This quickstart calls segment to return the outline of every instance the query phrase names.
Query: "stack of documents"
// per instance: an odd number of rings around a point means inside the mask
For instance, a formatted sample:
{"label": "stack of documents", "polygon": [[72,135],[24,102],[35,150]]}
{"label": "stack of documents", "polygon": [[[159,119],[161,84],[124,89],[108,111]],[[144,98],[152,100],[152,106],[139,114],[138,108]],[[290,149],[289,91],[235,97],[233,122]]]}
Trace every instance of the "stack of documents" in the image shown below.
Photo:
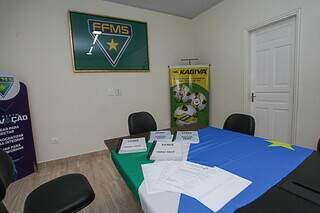
{"label": "stack of documents", "polygon": [[148,142],[150,143],[157,142],[171,142],[173,137],[173,136],[170,131],[151,131],[150,133],[150,137]]}
{"label": "stack of documents", "polygon": [[187,195],[193,197],[215,212],[219,211],[226,204],[252,183],[252,182],[229,172],[217,167],[209,167],[185,161],[167,161],[165,162],[159,162],[142,165],[142,167],[147,193],[152,194],[167,191],[186,194]]}
{"label": "stack of documents", "polygon": [[182,144],[169,142],[156,142],[153,148],[153,149],[150,150],[150,155],[149,159],[151,160],[168,161],[173,160],[181,161],[183,158],[183,148]]}
{"label": "stack of documents", "polygon": [[180,142],[184,143],[195,144],[199,143],[199,138],[198,131],[177,131],[175,141],[173,142]]}
{"label": "stack of documents", "polygon": [[143,138],[137,138],[123,139],[120,147],[118,151],[119,154],[132,153],[143,152],[147,151],[147,148],[145,138],[141,137]]}

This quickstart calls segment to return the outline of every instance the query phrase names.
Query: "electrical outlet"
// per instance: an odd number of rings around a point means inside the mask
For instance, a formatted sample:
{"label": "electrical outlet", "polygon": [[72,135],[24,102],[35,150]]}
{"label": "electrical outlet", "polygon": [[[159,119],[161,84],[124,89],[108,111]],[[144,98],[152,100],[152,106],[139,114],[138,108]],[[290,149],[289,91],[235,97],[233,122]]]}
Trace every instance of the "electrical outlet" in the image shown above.
{"label": "electrical outlet", "polygon": [[60,142],[58,137],[52,137],[51,139],[51,143],[54,144],[59,144]]}
{"label": "electrical outlet", "polygon": [[108,96],[115,96],[115,89],[113,88],[108,88]]}
{"label": "electrical outlet", "polygon": [[121,89],[117,88],[108,88],[107,93],[108,91],[108,96],[121,96],[122,94]]}

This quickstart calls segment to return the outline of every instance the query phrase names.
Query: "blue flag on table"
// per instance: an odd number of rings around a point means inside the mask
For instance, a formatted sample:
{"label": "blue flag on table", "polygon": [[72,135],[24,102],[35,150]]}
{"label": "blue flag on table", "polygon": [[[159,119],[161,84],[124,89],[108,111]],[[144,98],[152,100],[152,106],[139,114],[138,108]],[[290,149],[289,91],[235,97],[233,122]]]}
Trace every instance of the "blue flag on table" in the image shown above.
{"label": "blue flag on table", "polygon": [[[218,213],[228,213],[233,212],[237,209],[255,200],[270,188],[276,184],[285,177],[307,158],[312,152],[312,150],[282,143],[275,141],[268,142],[264,139],[250,136],[234,132],[213,128],[199,129],[200,144],[191,145],[188,157],[189,161],[213,167],[217,166],[251,181],[253,183],[233,199],[222,208]],[[185,195],[181,195],[179,206],[179,212],[213,212],[195,199]]]}

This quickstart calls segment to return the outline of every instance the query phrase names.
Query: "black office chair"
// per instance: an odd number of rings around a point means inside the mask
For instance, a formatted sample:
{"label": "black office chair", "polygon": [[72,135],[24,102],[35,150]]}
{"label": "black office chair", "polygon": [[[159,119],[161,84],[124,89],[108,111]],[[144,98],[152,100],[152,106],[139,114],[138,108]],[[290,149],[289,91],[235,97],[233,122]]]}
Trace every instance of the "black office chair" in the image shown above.
{"label": "black office chair", "polygon": [[137,112],[129,115],[128,120],[128,126],[130,135],[132,135],[146,132],[153,131],[157,130],[157,127],[156,122],[151,114],[147,112]]}
{"label": "black office chair", "polygon": [[317,151],[320,152],[320,137],[317,145]]}
{"label": "black office chair", "polygon": [[226,120],[224,124],[223,129],[225,129],[238,132],[241,133],[254,136],[255,128],[255,121],[253,117],[249,115],[241,114],[231,114]]}
{"label": "black office chair", "polygon": [[[78,174],[68,174],[52,180],[40,186],[29,194],[25,202],[24,213],[72,213],[77,212],[89,205],[95,198],[95,194],[88,181],[85,176]],[[13,180],[13,163],[10,157],[7,153],[0,149],[0,212],[3,213],[3,212],[7,213],[8,211],[2,201],[4,198],[6,193],[6,189],[10,184]]]}

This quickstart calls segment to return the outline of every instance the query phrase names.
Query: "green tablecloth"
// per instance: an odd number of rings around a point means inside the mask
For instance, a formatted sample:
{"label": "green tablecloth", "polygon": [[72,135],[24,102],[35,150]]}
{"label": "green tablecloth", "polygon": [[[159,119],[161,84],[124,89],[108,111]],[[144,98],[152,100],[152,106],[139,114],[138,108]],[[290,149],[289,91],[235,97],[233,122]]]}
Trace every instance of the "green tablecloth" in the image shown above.
{"label": "green tablecloth", "polygon": [[152,146],[152,144],[147,144],[147,150],[148,151],[139,153],[123,154],[117,154],[115,150],[113,150],[111,154],[113,162],[121,175],[125,181],[129,188],[133,193],[137,201],[139,201],[139,197],[138,190],[140,186],[144,179],[143,174],[141,167],[142,164],[145,164],[155,162],[151,160],[148,160],[147,157],[148,153]]}

